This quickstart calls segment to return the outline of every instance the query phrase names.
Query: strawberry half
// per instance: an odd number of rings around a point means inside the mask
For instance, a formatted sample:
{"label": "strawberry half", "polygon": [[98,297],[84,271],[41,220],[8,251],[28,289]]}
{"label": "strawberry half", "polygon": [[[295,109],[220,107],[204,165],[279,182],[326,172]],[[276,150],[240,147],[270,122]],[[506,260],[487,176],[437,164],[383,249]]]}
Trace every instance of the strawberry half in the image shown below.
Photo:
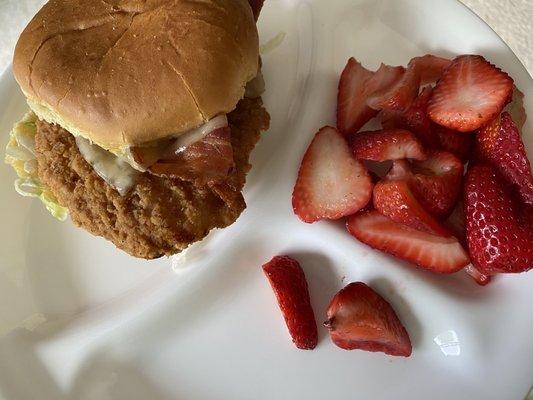
{"label": "strawberry half", "polygon": [[421,144],[414,134],[406,130],[400,129],[393,129],[391,130],[383,130],[368,132],[361,132],[350,136],[349,140],[355,156],[358,159],[377,161],[395,160],[409,158],[423,160],[428,158]]}
{"label": "strawberry half", "polygon": [[377,91],[394,83],[403,73],[404,67],[392,67],[382,64],[377,72],[373,72],[368,70],[352,57],[349,60],[341,75],[338,90],[337,115],[337,127],[344,135],[356,132],[371,119],[377,115],[378,111],[371,108],[367,104],[367,99]]}
{"label": "strawberry half", "polygon": [[337,219],[354,213],[363,208],[369,201],[371,197],[373,184],[365,166],[355,158],[345,139],[334,127],[323,127],[315,136],[304,156],[292,196],[292,203],[295,214],[304,222],[311,223],[323,219]]}
{"label": "strawberry half", "polygon": [[473,131],[481,127],[496,117],[511,98],[513,86],[513,79],[479,55],[463,55],[454,59],[452,63],[446,70],[436,86],[428,107],[428,114],[434,122],[453,130],[464,132]]}
{"label": "strawberry half", "polygon": [[263,265],[263,270],[269,281],[273,289],[285,320],[290,334],[296,346],[301,349],[313,349],[316,347],[318,340],[317,328],[314,314],[311,306],[307,283],[304,273],[298,262],[290,257],[284,256],[276,256],[269,262]]}
{"label": "strawberry half", "polygon": [[451,235],[450,231],[443,226],[423,208],[414,196],[406,180],[382,180],[374,186],[373,197],[373,202],[375,209],[385,216],[398,223],[404,224],[415,229],[430,233],[447,237]]}
{"label": "strawberry half", "polygon": [[493,120],[491,123],[480,129],[476,137],[476,150],[479,156],[492,163],[505,178],[517,188],[524,202],[533,205],[533,176],[531,172],[531,166],[529,161],[518,129],[508,113],[504,112],[501,116]]}
{"label": "strawberry half", "polygon": [[455,206],[461,190],[461,185],[463,173],[463,165],[461,161],[451,153],[445,152],[437,151],[430,154],[427,160],[423,161],[418,161],[411,163],[412,175],[410,179],[410,185],[415,196],[427,211],[437,217],[442,218],[448,216]]}
{"label": "strawberry half", "polygon": [[453,273],[458,271],[469,263],[468,255],[456,238],[452,236],[446,237],[429,234],[395,222],[376,211],[372,210],[358,213],[352,216],[347,220],[347,228],[351,235],[373,248],[383,251],[410,262],[430,271],[438,273]]}
{"label": "strawberry half", "polygon": [[474,265],[482,274],[489,275],[497,273],[512,273],[523,272],[533,268],[533,207],[521,203],[494,167],[488,164],[479,163],[470,168],[466,177],[464,193],[464,201],[466,220],[466,230],[469,251]]}
{"label": "strawberry half", "polygon": [[382,352],[389,355],[408,357],[412,354],[412,345],[408,334],[391,305],[370,287],[360,281],[349,284],[335,295],[328,308],[327,314],[328,320],[323,324],[328,328],[332,340],[338,347],[348,350],[356,349],[373,352]]}

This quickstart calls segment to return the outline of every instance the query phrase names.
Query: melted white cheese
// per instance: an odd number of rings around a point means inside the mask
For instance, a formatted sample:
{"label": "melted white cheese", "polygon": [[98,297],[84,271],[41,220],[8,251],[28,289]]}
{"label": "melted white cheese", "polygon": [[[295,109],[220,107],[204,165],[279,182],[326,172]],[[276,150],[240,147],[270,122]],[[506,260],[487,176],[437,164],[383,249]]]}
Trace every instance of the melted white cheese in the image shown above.
{"label": "melted white cheese", "polygon": [[119,192],[123,196],[127,194],[129,190],[133,187],[140,172],[133,168],[126,159],[117,156],[92,143],[88,140],[78,136],[76,142],[80,152],[83,157],[93,168],[98,175],[111,186]]}

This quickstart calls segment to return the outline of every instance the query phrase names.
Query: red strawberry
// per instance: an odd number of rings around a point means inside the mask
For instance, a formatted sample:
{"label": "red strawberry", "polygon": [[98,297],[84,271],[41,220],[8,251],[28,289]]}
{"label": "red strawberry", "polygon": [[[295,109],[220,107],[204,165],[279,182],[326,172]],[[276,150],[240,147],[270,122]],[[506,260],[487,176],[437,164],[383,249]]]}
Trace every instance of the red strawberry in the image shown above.
{"label": "red strawberry", "polygon": [[315,136],[304,156],[293,192],[292,203],[295,214],[303,221],[310,223],[323,219],[337,219],[354,213],[361,209],[369,202],[372,192],[372,184],[371,179],[365,166],[355,158],[345,139],[334,127],[323,127]]}
{"label": "red strawberry", "polygon": [[337,117],[337,128],[344,134],[355,133],[372,118],[377,115],[378,111],[372,109],[366,104],[366,100],[375,92],[389,86],[398,79],[404,71],[403,67],[392,67],[382,64],[376,73],[369,71],[353,58],[350,58],[340,77],[338,92]]}
{"label": "red strawberry", "polygon": [[252,11],[254,15],[255,20],[257,21],[259,17],[261,11],[265,0],[248,0],[249,3],[252,9]]}
{"label": "red strawberry", "polygon": [[504,111],[508,112],[515,123],[519,131],[521,131],[525,123],[527,116],[523,102],[524,94],[514,85],[511,102],[505,107]]}
{"label": "red strawberry", "polygon": [[436,124],[432,124],[433,133],[438,139],[440,149],[451,153],[464,162],[468,161],[470,156],[472,147],[474,140],[474,135],[471,133],[457,132]]}
{"label": "red strawberry", "polygon": [[414,67],[419,71],[421,80],[420,84],[424,85],[435,82],[441,77],[444,72],[451,64],[451,60],[443,58],[429,54],[428,55],[413,58],[410,62],[409,65]]}
{"label": "red strawberry", "polygon": [[411,168],[413,173],[410,183],[412,189],[415,196],[426,210],[437,217],[446,217],[453,209],[456,203],[461,190],[461,185],[463,173],[463,165],[459,159],[450,153],[437,151],[432,153],[428,159],[424,161],[416,161],[411,164]]}
{"label": "red strawberry", "polygon": [[508,113],[504,112],[500,116],[484,127],[480,129],[476,137],[476,150],[478,155],[490,162],[497,168],[501,175],[505,177],[509,182],[516,186],[524,202],[533,205],[533,176],[531,172],[531,166],[529,161],[518,129]]}
{"label": "red strawberry", "polygon": [[447,237],[451,236],[450,232],[425,210],[423,208],[413,195],[406,180],[383,180],[374,186],[373,198],[373,202],[375,209],[385,216],[398,223],[404,224],[415,229],[426,232]]}
{"label": "red strawberry", "polygon": [[462,132],[474,131],[489,122],[499,114],[511,97],[513,85],[513,80],[507,74],[485,60],[482,56],[472,55],[465,55],[455,58],[435,87],[433,94],[428,107],[428,114],[434,122],[451,129]]}
{"label": "red strawberry", "polygon": [[403,111],[407,110],[417,96],[419,91],[420,83],[420,73],[416,68],[409,66],[403,74],[400,79],[393,84],[384,88],[367,99],[367,105],[376,110]]}
{"label": "red strawberry", "polygon": [[404,113],[400,112],[383,111],[382,116],[382,126],[385,128],[396,128],[407,129],[414,133],[423,144],[429,148],[436,148],[438,144],[437,138],[433,135],[431,121],[427,115],[427,106],[433,90],[430,86],[425,86],[418,96]]}
{"label": "red strawberry", "polygon": [[413,134],[407,130],[397,129],[391,130],[384,130],[368,132],[363,132],[352,135],[349,138],[355,157],[359,159],[378,161],[394,160],[399,159],[410,158],[422,160],[428,158],[421,144]]}
{"label": "red strawberry", "polygon": [[471,264],[470,264],[465,267],[465,271],[468,275],[472,277],[477,284],[481,286],[484,286],[490,283],[491,279],[491,275],[485,275],[483,274]]}
{"label": "red strawberry", "polygon": [[533,207],[520,203],[516,195],[500,176],[495,168],[488,164],[479,163],[470,168],[466,177],[464,193],[464,200],[468,246],[474,266],[483,274],[490,275],[501,272],[523,272],[533,268]]}
{"label": "red strawberry", "polygon": [[296,346],[301,349],[313,349],[316,347],[318,340],[317,328],[313,310],[310,303],[308,288],[304,273],[298,262],[291,258],[286,256],[276,256],[269,262],[263,265],[263,271],[269,280],[277,298],[278,303],[287,325],[290,334]]}
{"label": "red strawberry", "polygon": [[367,245],[413,263],[425,269],[439,273],[450,273],[457,272],[469,263],[468,255],[454,236],[445,237],[429,234],[395,222],[373,210],[358,213],[350,217],[347,221],[347,228],[351,235]]}
{"label": "red strawberry", "polygon": [[387,353],[388,355],[409,357],[412,352],[412,345],[408,334],[391,305],[370,287],[360,281],[349,284],[335,295],[330,304],[327,313],[328,320],[324,324],[330,332],[331,339],[338,347],[348,350],[358,349],[366,351]]}

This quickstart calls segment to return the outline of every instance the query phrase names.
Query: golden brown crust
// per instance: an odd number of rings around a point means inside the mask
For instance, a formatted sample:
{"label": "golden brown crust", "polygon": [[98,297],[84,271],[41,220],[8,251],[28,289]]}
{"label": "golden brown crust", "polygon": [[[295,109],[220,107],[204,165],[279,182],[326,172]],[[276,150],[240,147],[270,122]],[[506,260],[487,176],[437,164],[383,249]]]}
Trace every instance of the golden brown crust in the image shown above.
{"label": "golden brown crust", "polygon": [[51,0],[40,10],[21,35],[14,56],[14,75],[37,114],[49,122],[59,123],[75,135],[81,135],[92,140],[106,148],[116,148],[126,144],[137,145],[183,132],[199,125],[218,114],[231,112],[243,95],[245,83],[256,75],[258,67],[258,36],[252,12],[246,0]]}
{"label": "golden brown crust", "polygon": [[224,227],[233,223],[246,207],[241,192],[250,166],[248,158],[262,131],[269,127],[269,115],[262,106],[261,99],[243,99],[238,104],[236,110],[229,115],[236,166],[236,170],[226,183],[212,188],[205,186],[201,187],[176,179],[157,177],[148,173],[142,174],[137,184],[128,195],[123,197],[101,179],[81,156],[72,135],[60,127],[39,121],[36,143],[39,176],[50,188],[61,204],[69,209],[72,220],[79,226],[98,236],[102,236],[111,241],[119,248],[134,256],[148,259],[176,253],[206,236],[211,229]]}

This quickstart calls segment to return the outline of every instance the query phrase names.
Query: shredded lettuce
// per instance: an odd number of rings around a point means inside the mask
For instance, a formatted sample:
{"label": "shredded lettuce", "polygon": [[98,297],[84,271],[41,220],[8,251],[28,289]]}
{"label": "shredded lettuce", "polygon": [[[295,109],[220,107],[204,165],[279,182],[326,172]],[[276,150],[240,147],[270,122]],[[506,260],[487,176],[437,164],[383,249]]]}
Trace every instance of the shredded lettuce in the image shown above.
{"label": "shredded lettuce", "polygon": [[6,150],[5,162],[13,167],[19,177],[15,182],[15,190],[22,196],[39,198],[51,214],[59,220],[64,221],[68,215],[68,209],[59,205],[58,201],[49,188],[43,183],[40,180],[37,173],[37,161],[35,155],[36,116],[32,111],[25,115],[21,121],[16,124],[10,134],[10,139],[7,145]]}

